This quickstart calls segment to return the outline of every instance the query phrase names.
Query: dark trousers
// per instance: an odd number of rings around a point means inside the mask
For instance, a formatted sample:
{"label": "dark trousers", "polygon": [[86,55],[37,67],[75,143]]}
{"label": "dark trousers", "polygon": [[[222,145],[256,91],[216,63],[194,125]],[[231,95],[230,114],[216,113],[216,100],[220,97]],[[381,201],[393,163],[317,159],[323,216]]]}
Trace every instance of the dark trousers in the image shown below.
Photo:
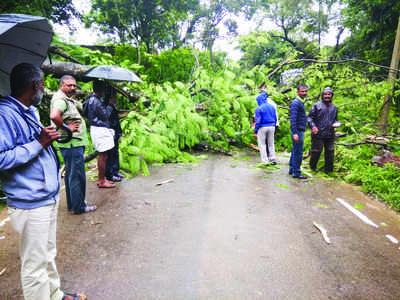
{"label": "dark trousers", "polygon": [[311,148],[310,167],[312,170],[316,170],[317,168],[318,161],[324,148],[324,157],[325,161],[324,168],[325,173],[329,173],[333,171],[334,159],[334,138],[319,138],[312,136],[311,144]]}
{"label": "dark trousers", "polygon": [[86,205],[85,201],[86,189],[86,179],[84,157],[84,147],[59,148],[63,157],[66,168],[65,178],[65,186],[67,202],[67,209],[75,213],[80,213],[84,212]]}
{"label": "dark trousers", "polygon": [[106,179],[111,180],[113,176],[118,176],[119,171],[120,167],[119,160],[119,146],[118,142],[120,137],[116,138],[114,136],[114,144],[115,146],[111,149],[107,151],[106,172]]}
{"label": "dark trousers", "polygon": [[304,139],[304,131],[300,131],[299,130],[298,135],[299,138],[297,144],[293,139],[293,134],[291,134],[292,138],[292,145],[293,143],[291,155],[289,163],[289,172],[292,176],[297,177],[301,175],[301,166],[303,157]]}

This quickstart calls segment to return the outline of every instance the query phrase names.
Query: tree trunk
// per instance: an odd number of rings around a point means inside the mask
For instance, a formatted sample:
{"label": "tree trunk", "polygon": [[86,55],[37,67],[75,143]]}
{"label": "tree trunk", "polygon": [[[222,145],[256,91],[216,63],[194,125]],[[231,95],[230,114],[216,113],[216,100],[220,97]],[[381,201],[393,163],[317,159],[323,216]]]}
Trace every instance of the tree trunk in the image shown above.
{"label": "tree trunk", "polygon": [[84,78],[84,74],[90,69],[94,67],[93,66],[83,65],[75,63],[67,62],[56,61],[51,64],[47,61],[42,64],[41,68],[43,72],[47,75],[51,74],[56,78],[60,78],[65,75],[70,75],[80,81],[90,81],[93,79],[88,78]]}
{"label": "tree trunk", "polygon": [[391,66],[391,70],[389,72],[387,81],[391,87],[390,91],[388,93],[385,98],[382,108],[381,112],[380,125],[382,134],[386,134],[388,124],[388,120],[390,112],[392,98],[393,86],[393,82],[397,75],[397,71],[393,70],[398,68],[400,57],[400,16],[399,19],[397,31],[394,48],[392,56]]}

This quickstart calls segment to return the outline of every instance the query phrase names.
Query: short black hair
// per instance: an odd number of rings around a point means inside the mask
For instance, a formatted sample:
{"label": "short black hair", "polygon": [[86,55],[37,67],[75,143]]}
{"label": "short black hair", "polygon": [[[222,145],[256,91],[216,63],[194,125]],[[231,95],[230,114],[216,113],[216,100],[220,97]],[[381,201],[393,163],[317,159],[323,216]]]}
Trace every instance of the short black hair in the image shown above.
{"label": "short black hair", "polygon": [[300,84],[299,86],[298,84],[297,91],[298,91],[303,88],[307,89],[308,91],[309,87],[309,86],[305,84]]}
{"label": "short black hair", "polygon": [[105,92],[106,90],[106,82],[104,81],[98,80],[94,80],[93,83],[93,90],[95,93],[100,92]]}
{"label": "short black hair", "polygon": [[33,65],[29,63],[20,63],[13,68],[10,75],[10,82],[11,94],[17,97],[22,95],[29,87],[32,82],[39,82],[43,79],[43,74],[39,67]]}

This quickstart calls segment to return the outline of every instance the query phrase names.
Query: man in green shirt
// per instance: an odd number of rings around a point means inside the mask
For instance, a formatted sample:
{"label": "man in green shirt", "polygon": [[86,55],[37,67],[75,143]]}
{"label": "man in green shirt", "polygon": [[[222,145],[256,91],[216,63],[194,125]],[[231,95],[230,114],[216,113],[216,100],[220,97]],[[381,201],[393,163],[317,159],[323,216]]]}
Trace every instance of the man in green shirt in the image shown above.
{"label": "man in green shirt", "polygon": [[75,214],[79,214],[96,210],[96,206],[88,206],[85,201],[86,189],[86,181],[84,157],[84,149],[88,142],[85,122],[81,114],[82,108],[82,104],[70,98],[75,94],[76,88],[76,81],[72,76],[66,75],[60,79],[60,88],[54,95],[51,101],[51,110],[50,117],[58,130],[64,123],[72,130],[72,138],[69,142],[58,145],[62,154],[66,168],[65,181],[65,185],[68,210]]}

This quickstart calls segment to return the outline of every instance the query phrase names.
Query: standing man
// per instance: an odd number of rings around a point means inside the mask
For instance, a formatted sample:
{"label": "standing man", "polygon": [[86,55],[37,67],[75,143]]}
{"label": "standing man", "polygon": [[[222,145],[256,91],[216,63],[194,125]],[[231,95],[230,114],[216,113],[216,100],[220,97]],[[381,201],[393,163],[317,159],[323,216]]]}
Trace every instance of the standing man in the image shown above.
{"label": "standing man", "polygon": [[307,118],[306,117],[305,107],[303,102],[307,95],[308,91],[308,86],[304,84],[300,84],[297,88],[297,95],[290,105],[291,136],[292,138],[292,150],[290,159],[289,164],[289,175],[292,175],[293,178],[300,179],[304,179],[308,178],[301,174],[301,167],[303,156],[304,138],[304,134],[306,127]]}
{"label": "standing man", "polygon": [[109,87],[106,94],[105,101],[106,108],[109,115],[109,122],[110,128],[114,130],[114,147],[107,151],[106,172],[106,179],[115,182],[120,182],[124,176],[119,173],[120,166],[119,161],[119,139],[122,135],[122,131],[120,123],[119,118],[118,112],[116,108],[116,102],[118,95],[118,93],[116,89],[112,87]]}
{"label": "standing man", "polygon": [[115,183],[106,179],[105,175],[106,169],[107,151],[114,147],[114,131],[110,127],[109,121],[108,119],[110,114],[108,113],[104,104],[100,99],[105,96],[106,84],[104,81],[96,80],[93,83],[93,93],[85,102],[85,104],[90,124],[90,133],[94,147],[99,152],[98,163],[98,181],[97,186],[100,188],[115,188]]}
{"label": "standing man", "polygon": [[88,206],[85,201],[86,189],[86,180],[84,156],[85,147],[88,143],[85,121],[81,115],[82,108],[82,104],[70,98],[76,93],[76,81],[71,75],[65,75],[60,80],[59,90],[54,95],[51,101],[51,110],[50,117],[58,130],[64,123],[72,130],[72,138],[70,142],[58,145],[63,157],[66,168],[65,179],[65,185],[67,201],[67,208],[74,214],[78,214],[90,212],[96,210],[96,206]]}
{"label": "standing man", "polygon": [[43,128],[39,120],[38,110],[34,106],[39,105],[44,91],[43,76],[39,68],[27,63],[23,63],[14,67],[10,75],[11,95],[0,100],[0,177],[2,188],[7,195],[8,207],[8,213],[13,227],[20,235],[21,278],[24,297],[27,300],[63,300],[85,299],[84,294],[66,295],[60,289],[60,279],[56,267],[55,259],[56,255],[56,236],[57,214],[60,185],[60,167],[57,154],[52,144],[59,136],[54,127]]}
{"label": "standing man", "polygon": [[[257,97],[258,106],[255,112],[255,126],[254,131],[257,135],[258,146],[260,151],[261,162],[266,164],[270,162],[273,164],[277,163],[274,145],[274,135],[275,129],[277,122],[277,118],[276,109],[267,101],[268,95],[264,92],[263,94]],[[268,144],[268,155],[266,148]]]}
{"label": "standing man", "polygon": [[310,166],[311,170],[317,172],[317,164],[321,153],[324,147],[324,154],[325,162],[324,169],[325,173],[329,173],[333,171],[334,157],[335,128],[339,126],[339,122],[337,120],[338,111],[336,106],[331,102],[334,94],[332,89],[330,87],[326,87],[322,93],[322,100],[313,105],[308,116],[308,122],[312,132]]}

